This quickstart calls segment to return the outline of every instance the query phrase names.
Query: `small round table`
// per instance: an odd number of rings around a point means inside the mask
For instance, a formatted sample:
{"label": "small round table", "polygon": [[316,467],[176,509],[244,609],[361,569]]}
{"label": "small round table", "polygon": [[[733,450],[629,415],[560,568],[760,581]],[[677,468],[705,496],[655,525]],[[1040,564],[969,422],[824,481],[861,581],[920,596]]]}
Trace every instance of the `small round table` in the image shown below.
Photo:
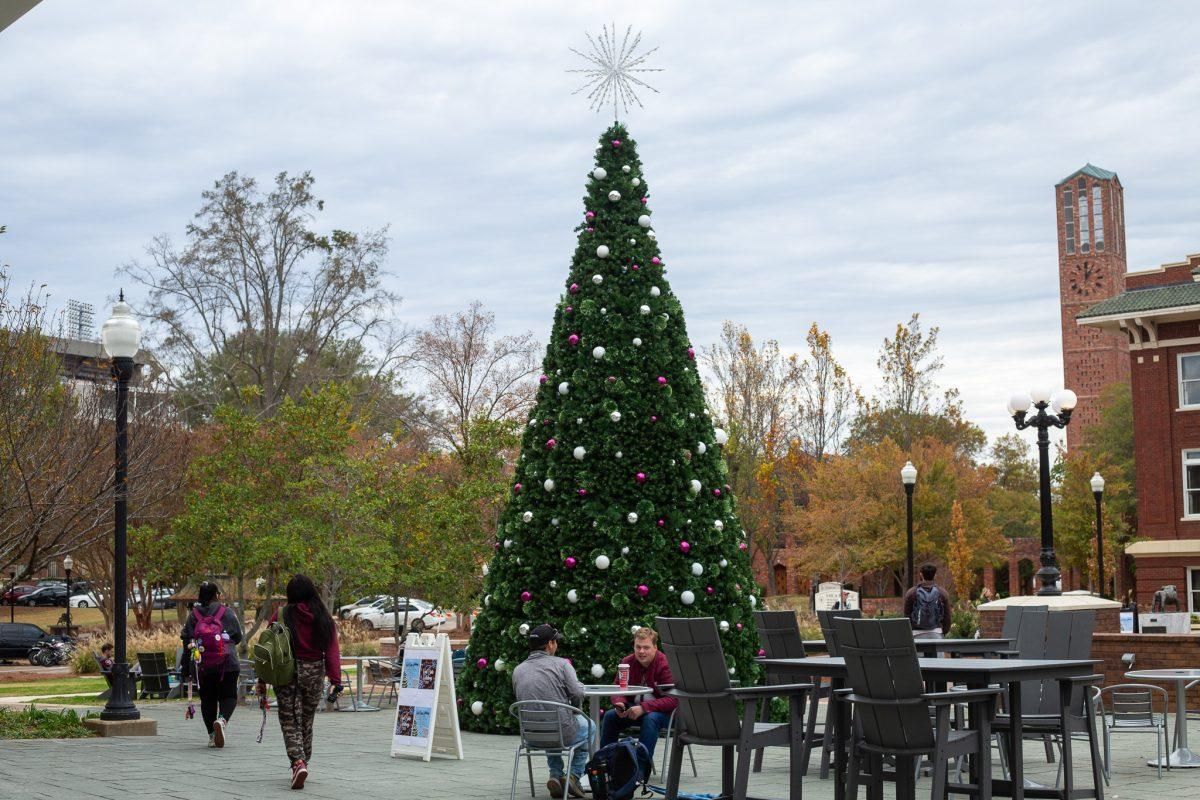
{"label": "small round table", "polygon": [[[1175,682],[1176,711],[1175,711],[1177,748],[1161,761],[1161,766],[1168,766],[1172,768],[1200,768],[1200,756],[1189,749],[1187,738],[1186,688],[1189,683],[1200,679],[1200,669],[1152,669],[1131,671],[1124,674],[1131,679],[1159,683]],[[1152,759],[1147,762],[1149,766],[1160,766],[1159,760]]]}
{"label": "small round table", "polygon": [[382,710],[377,706],[371,705],[363,700],[363,678],[366,662],[386,660],[379,656],[342,656],[340,660],[344,662],[352,661],[357,662],[356,679],[356,690],[347,709],[348,711],[361,712],[370,712]]}
{"label": "small round table", "polygon": [[597,744],[600,734],[600,698],[618,695],[636,697],[653,692],[649,687],[637,685],[630,685],[625,689],[621,689],[617,684],[584,684],[584,695],[588,698],[589,710],[589,715],[594,727],[594,734],[589,744],[589,752],[594,753],[597,748]]}

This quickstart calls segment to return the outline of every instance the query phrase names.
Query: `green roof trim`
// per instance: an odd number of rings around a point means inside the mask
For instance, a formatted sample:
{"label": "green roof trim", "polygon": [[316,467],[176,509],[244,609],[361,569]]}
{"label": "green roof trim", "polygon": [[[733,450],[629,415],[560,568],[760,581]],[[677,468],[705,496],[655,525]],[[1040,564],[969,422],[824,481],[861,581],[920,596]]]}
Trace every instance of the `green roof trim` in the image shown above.
{"label": "green roof trim", "polygon": [[1130,290],[1101,302],[1076,316],[1078,320],[1119,315],[1127,315],[1165,309],[1200,305],[1200,282],[1189,283]]}
{"label": "green roof trim", "polygon": [[1083,174],[1101,180],[1107,180],[1117,178],[1117,173],[1097,167],[1087,162],[1083,167],[1070,174],[1055,185],[1058,186],[1071,180],[1077,176]]}

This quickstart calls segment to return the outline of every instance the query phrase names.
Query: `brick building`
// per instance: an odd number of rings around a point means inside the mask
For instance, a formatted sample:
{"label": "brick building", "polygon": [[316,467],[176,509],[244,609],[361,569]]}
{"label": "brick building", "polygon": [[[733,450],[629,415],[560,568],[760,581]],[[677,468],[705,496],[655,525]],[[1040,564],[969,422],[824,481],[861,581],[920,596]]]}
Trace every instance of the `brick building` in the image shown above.
{"label": "brick building", "polygon": [[1125,291],[1077,314],[1078,325],[1117,340],[1128,349],[1131,376],[1139,535],[1148,539],[1129,546],[1126,552],[1136,559],[1137,602],[1149,605],[1155,590],[1168,583],[1177,586],[1181,607],[1200,614],[1200,255],[1191,255],[1185,261],[1127,275]]}

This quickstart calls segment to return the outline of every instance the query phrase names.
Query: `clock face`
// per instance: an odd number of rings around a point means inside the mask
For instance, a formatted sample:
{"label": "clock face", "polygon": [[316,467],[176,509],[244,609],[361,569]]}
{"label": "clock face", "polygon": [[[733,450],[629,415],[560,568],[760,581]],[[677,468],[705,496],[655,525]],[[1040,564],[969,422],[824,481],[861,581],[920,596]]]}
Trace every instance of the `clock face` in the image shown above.
{"label": "clock face", "polygon": [[1084,261],[1072,268],[1068,276],[1069,287],[1075,294],[1085,297],[1097,296],[1104,291],[1104,281],[1099,269],[1088,261]]}

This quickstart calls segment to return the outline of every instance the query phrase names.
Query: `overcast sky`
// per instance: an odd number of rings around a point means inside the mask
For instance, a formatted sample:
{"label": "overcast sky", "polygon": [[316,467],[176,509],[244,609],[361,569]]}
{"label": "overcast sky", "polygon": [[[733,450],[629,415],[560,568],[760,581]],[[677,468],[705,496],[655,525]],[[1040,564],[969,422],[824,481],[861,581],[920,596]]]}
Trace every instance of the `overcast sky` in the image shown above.
{"label": "overcast sky", "polygon": [[321,226],[362,230],[391,225],[390,287],[404,296],[401,317],[413,325],[481,299],[506,333],[531,330],[544,342],[574,246],[573,231],[596,137],[610,121],[576,95],[576,49],[606,21],[644,30],[660,91],[627,118],[652,188],[655,225],[694,343],[711,344],[725,318],[797,351],[812,320],[831,332],[837,354],[860,385],[876,383],[875,355],[883,338],[914,311],[941,330],[945,384],[960,387],[968,415],[993,436],[1011,429],[1003,408],[1011,389],[1062,383],[1053,184],[1087,162],[1118,172],[1124,186],[1130,270],[1145,269],[1199,251],[1200,12],[1192,3],[985,3],[612,2],[237,2],[173,3],[48,0],[0,34],[0,218],[0,251],[18,287],[47,283],[54,305],[74,299],[95,303],[99,322],[116,290],[115,270],[162,232],[180,240],[204,189],[230,169],[268,182],[276,172],[312,170],[327,210]]}

